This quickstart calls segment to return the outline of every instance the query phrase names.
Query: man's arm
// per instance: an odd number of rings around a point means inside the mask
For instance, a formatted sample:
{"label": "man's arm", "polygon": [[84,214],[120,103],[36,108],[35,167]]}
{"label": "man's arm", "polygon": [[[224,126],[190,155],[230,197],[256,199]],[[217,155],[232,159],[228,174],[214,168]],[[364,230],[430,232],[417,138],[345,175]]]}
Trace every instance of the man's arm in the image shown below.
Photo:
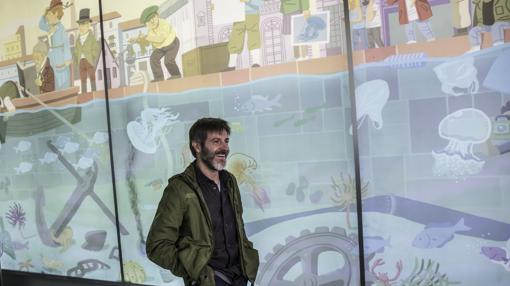
{"label": "man's arm", "polygon": [[160,18],[159,21],[159,26],[156,30],[152,31],[154,30],[149,31],[145,39],[148,41],[152,43],[162,43],[170,36],[172,27],[165,20]]}
{"label": "man's arm", "polygon": [[48,32],[49,30],[50,29],[48,24],[44,15],[42,16],[41,17],[39,23],[39,28],[43,31]]}
{"label": "man's arm", "polygon": [[178,260],[176,242],[179,237],[179,229],[182,223],[183,215],[183,210],[182,201],[176,190],[170,184],[165,190],[155,215],[154,219],[147,237],[146,246],[147,255],[150,260],[161,267],[168,269],[175,275],[180,277],[188,275],[185,270]]}

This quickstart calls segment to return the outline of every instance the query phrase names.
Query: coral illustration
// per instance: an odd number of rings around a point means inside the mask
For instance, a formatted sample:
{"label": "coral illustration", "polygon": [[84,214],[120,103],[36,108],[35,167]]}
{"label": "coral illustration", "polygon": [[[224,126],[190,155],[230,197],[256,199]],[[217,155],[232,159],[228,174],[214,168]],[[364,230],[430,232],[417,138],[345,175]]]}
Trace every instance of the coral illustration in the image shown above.
{"label": "coral illustration", "polygon": [[[347,224],[350,229],[354,229],[353,228],[350,221],[350,206],[356,203],[356,185],[354,177],[350,175],[344,176],[343,172],[340,177],[340,181],[338,181],[333,177],[331,177],[332,183],[331,187],[332,187],[334,191],[333,196],[331,199],[334,203],[338,204],[345,212]],[[369,181],[365,184],[361,183],[361,199],[365,198],[368,193],[368,187]]]}

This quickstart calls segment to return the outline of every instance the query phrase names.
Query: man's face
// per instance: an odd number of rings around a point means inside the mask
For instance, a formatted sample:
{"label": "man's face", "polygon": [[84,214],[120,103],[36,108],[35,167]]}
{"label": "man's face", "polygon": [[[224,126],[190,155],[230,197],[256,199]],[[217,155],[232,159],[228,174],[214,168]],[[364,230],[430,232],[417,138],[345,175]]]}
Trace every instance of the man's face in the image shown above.
{"label": "man's face", "polygon": [[89,31],[91,24],[90,22],[83,22],[85,23],[80,23],[79,26],[79,31],[80,35],[84,35]]}
{"label": "man's face", "polygon": [[153,29],[157,28],[159,22],[159,18],[157,14],[154,14],[146,23],[146,27],[149,29]]}
{"label": "man's face", "polygon": [[229,136],[225,130],[218,133],[214,132],[208,133],[207,139],[197,152],[199,160],[203,162],[210,170],[215,171],[220,171],[224,169],[226,165],[226,162],[229,151]]}

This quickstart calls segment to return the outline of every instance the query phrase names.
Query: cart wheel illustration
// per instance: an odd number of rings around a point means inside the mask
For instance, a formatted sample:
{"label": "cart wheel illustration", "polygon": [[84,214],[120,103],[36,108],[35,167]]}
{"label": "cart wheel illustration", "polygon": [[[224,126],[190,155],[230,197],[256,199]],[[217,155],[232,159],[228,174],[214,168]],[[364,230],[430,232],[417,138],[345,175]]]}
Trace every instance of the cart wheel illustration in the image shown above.
{"label": "cart wheel illustration", "polygon": [[[291,236],[287,237],[284,245],[278,244],[273,247],[273,252],[266,255],[265,262],[261,263],[257,279],[257,285],[272,286],[340,286],[356,285],[359,270],[358,265],[359,258],[353,254],[357,244],[356,240],[347,235],[343,228],[333,227],[331,230],[327,227],[317,227],[314,232],[307,230],[302,230],[298,238]],[[319,273],[320,263],[319,256],[326,252],[331,252],[342,257],[344,262],[339,268],[327,273]],[[290,272],[294,274],[292,278],[287,277]]]}

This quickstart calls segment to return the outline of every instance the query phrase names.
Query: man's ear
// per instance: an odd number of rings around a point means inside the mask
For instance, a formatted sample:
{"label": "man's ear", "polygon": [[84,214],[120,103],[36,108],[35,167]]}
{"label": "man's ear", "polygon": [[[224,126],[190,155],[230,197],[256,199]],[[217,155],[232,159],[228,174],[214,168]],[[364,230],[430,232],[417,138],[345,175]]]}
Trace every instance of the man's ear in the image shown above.
{"label": "man's ear", "polygon": [[201,147],[199,143],[194,141],[192,142],[192,146],[197,154],[200,153],[201,149]]}

